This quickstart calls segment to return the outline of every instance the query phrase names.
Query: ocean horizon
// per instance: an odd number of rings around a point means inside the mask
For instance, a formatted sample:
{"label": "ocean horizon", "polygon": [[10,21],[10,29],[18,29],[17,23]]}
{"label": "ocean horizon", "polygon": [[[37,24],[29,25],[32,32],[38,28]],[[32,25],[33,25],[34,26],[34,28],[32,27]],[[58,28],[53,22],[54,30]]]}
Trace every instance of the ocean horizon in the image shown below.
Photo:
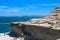
{"label": "ocean horizon", "polygon": [[0,17],[0,33],[4,33],[9,32],[11,31],[11,27],[10,23],[13,22],[23,22],[28,21],[32,19],[43,18],[45,16],[24,16],[20,17]]}

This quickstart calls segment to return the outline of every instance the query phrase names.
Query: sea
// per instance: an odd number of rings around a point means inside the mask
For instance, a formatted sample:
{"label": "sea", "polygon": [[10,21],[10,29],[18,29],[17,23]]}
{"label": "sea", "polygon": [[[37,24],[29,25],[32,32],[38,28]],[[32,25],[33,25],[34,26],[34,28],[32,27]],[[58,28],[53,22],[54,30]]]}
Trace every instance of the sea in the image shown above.
{"label": "sea", "polygon": [[8,17],[4,16],[2,17],[1,15],[0,20],[0,33],[4,33],[9,32],[11,31],[11,27],[10,23],[13,22],[23,22],[28,21],[32,19],[43,18],[45,16],[19,16],[21,17],[17,16],[8,16],[10,17],[6,16]]}

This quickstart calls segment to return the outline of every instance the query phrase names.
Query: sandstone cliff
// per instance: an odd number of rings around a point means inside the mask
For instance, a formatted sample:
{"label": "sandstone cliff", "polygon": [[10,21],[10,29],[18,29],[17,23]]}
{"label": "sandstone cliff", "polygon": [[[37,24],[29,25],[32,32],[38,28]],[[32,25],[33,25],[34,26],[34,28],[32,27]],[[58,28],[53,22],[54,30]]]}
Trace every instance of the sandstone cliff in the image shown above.
{"label": "sandstone cliff", "polygon": [[56,9],[49,15],[41,19],[33,19],[27,22],[20,22],[23,24],[30,25],[34,25],[38,26],[47,27],[52,28],[50,29],[60,30],[60,6],[56,7],[58,8],[54,8]]}
{"label": "sandstone cliff", "polygon": [[[21,34],[22,31],[24,35],[29,35],[31,40],[32,39],[36,40],[34,39],[39,40],[60,40],[60,7],[59,5],[56,9],[55,7],[55,10],[51,12],[51,14],[43,18],[39,19],[33,19],[29,21],[25,22],[21,22],[11,23],[12,29],[12,31],[17,33],[20,34]],[[26,37],[28,38],[28,36]],[[29,39],[27,39],[27,40],[28,40]]]}

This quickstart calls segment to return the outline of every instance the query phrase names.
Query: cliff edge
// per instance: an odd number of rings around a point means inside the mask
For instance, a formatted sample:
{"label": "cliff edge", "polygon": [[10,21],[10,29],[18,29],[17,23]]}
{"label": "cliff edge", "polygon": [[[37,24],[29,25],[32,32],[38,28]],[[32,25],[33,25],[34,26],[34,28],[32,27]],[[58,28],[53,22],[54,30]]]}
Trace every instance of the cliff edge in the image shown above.
{"label": "cliff edge", "polygon": [[43,18],[36,19],[32,19],[26,22],[15,22],[11,23],[11,25],[12,27],[11,26],[12,30],[11,32],[14,32],[20,35],[21,35],[22,32],[25,37],[26,35],[26,40],[60,40],[60,7],[59,5],[56,9],[55,7],[55,10],[51,12],[51,14]]}
{"label": "cliff edge", "polygon": [[43,18],[37,19],[33,19],[29,21],[25,22],[19,22],[22,24],[29,25],[33,25],[40,26],[53,29],[58,30],[60,30],[60,6],[59,6],[56,8],[55,9],[52,13],[51,11],[51,14]]}

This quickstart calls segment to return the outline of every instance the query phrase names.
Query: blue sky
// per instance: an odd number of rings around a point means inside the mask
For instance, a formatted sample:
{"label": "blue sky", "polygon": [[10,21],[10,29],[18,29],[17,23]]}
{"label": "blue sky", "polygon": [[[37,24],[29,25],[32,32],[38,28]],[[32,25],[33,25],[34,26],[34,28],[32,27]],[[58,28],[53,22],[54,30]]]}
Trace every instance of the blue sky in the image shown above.
{"label": "blue sky", "polygon": [[46,15],[50,14],[50,12],[54,10],[60,3],[60,0],[0,0],[0,16],[17,16],[30,15]]}

